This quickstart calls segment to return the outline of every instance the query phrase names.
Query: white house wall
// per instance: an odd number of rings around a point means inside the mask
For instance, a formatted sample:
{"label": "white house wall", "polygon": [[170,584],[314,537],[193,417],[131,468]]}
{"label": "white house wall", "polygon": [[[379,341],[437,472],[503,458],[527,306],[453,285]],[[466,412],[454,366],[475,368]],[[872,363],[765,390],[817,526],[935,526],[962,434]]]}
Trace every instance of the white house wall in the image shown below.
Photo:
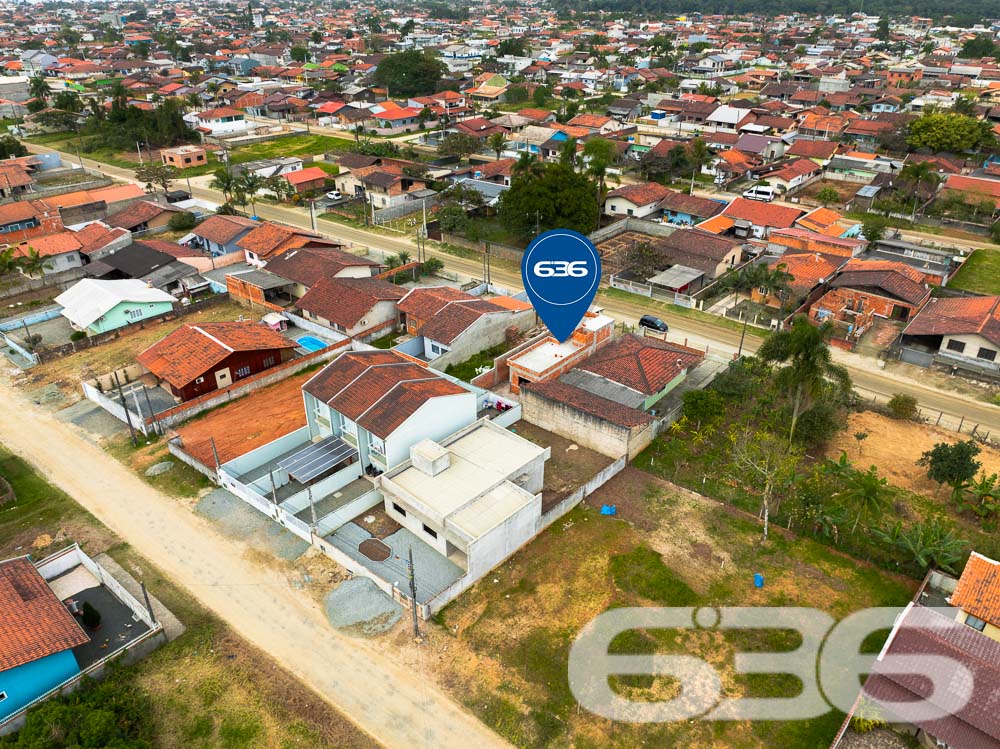
{"label": "white house wall", "polygon": [[477,406],[477,398],[472,392],[436,397],[426,402],[394,431],[386,442],[386,459],[390,468],[409,460],[409,449],[422,439],[441,440],[476,420]]}

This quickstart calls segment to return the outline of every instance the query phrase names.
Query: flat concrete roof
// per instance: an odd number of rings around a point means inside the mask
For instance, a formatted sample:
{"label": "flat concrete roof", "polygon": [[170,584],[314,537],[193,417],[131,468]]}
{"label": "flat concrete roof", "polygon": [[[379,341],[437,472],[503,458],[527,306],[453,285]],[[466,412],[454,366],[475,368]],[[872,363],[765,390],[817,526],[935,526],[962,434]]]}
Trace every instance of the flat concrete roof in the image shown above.
{"label": "flat concrete roof", "polygon": [[523,353],[509,359],[507,364],[513,364],[533,372],[543,372],[582,348],[582,344],[571,339],[561,343],[554,341],[547,341]]}
{"label": "flat concrete roof", "polygon": [[433,477],[411,465],[396,473],[386,477],[386,481],[396,485],[419,503],[419,509],[449,528],[457,530],[471,540],[477,538],[532,501],[535,496],[510,482],[532,461],[545,453],[546,449],[487,421],[480,421],[473,429],[443,446],[450,454],[450,466]]}

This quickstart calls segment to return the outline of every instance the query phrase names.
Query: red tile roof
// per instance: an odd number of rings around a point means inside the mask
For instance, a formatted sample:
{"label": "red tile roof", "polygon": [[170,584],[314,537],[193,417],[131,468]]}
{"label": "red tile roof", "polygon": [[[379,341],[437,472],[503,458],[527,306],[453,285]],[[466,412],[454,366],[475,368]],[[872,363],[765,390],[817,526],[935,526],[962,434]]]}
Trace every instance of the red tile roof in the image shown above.
{"label": "red tile roof", "polygon": [[119,227],[111,228],[99,221],[94,221],[76,232],[76,237],[81,244],[81,253],[89,255],[102,249],[116,240],[126,236],[129,232],[125,229]]}
{"label": "red tile roof", "polygon": [[829,279],[836,270],[845,260],[841,257],[831,257],[813,252],[806,253],[786,254],[768,261],[768,267],[772,269],[783,266],[785,271],[792,275],[793,279],[790,285],[794,291],[804,292],[809,291],[822,281]]}
{"label": "red tile roof", "polygon": [[926,335],[930,336],[976,334],[1000,346],[1000,297],[996,296],[977,297],[932,298],[903,331],[903,335]]}
{"label": "red tile roof", "polygon": [[5,671],[87,643],[90,639],[27,557],[20,557],[0,563],[0,671]]}
{"label": "red tile roof", "polygon": [[154,374],[176,388],[182,388],[197,378],[204,375],[235,352],[295,349],[297,344],[267,326],[249,322],[217,322],[183,326],[138,355],[137,360]]}
{"label": "red tile roof", "polygon": [[647,395],[659,393],[663,388],[686,370],[698,365],[704,358],[704,352],[691,348],[653,338],[647,338],[629,334],[609,344],[577,367]]}
{"label": "red tile roof", "polygon": [[68,231],[55,234],[44,235],[35,237],[18,245],[15,250],[15,256],[27,257],[33,249],[42,257],[48,257],[81,250],[81,244],[73,232]]}
{"label": "red tile roof", "polygon": [[781,228],[790,228],[804,212],[799,209],[757,201],[753,201],[740,197],[733,200],[724,210],[723,215],[738,219],[746,220],[757,226]]}
{"label": "red tile roof", "polygon": [[303,390],[384,440],[425,403],[435,397],[463,394],[469,391],[395,352],[375,350],[343,353],[304,385]]}
{"label": "red tile roof", "polygon": [[[308,247],[295,249],[293,244],[293,248],[269,260],[267,266],[268,271],[281,277],[310,287],[323,278],[333,278],[348,268],[355,267],[371,268],[378,265],[373,261],[354,255],[338,248],[341,246],[319,247]],[[250,237],[252,233],[238,243],[241,247],[244,240]]]}
{"label": "red tile roof", "polygon": [[483,316],[489,314],[508,313],[508,310],[489,301],[490,300],[478,300],[472,301],[459,301],[448,303],[432,316],[423,326],[420,331],[421,335],[430,340],[444,344],[449,345]]}
{"label": "red tile roof", "polygon": [[521,386],[521,390],[558,403],[566,407],[622,427],[629,428],[649,423],[654,420],[649,414],[557,380],[536,382],[527,382]]}
{"label": "red tile roof", "polygon": [[972,551],[956,589],[951,598],[951,605],[1000,628],[1000,563]]}
{"label": "red tile roof", "polygon": [[944,189],[976,194],[985,197],[991,198],[995,201],[996,207],[1000,209],[1000,180],[985,179],[952,174],[948,176],[944,184]]}
{"label": "red tile roof", "polygon": [[658,207],[662,209],[682,213],[699,218],[709,218],[722,212],[725,205],[717,201],[670,190],[667,195],[660,200]]}
{"label": "red tile roof", "polygon": [[249,229],[255,228],[261,224],[249,218],[240,216],[212,215],[191,231],[194,235],[221,245],[226,245],[241,234]]}
{"label": "red tile roof", "polygon": [[606,199],[621,198],[629,201],[638,206],[645,206],[659,201],[668,196],[672,191],[659,183],[649,182],[649,183],[625,185],[608,193]]}
{"label": "red tile roof", "polygon": [[893,261],[852,259],[843,268],[831,285],[837,288],[877,289],[912,305],[918,305],[930,297],[930,290],[920,272],[904,263]]}
{"label": "red tile roof", "polygon": [[305,310],[347,329],[353,328],[381,301],[396,301],[406,295],[406,290],[384,280],[373,278],[320,278],[296,304],[299,309]]}
{"label": "red tile roof", "polygon": [[[1000,749],[1000,713],[997,709],[997,695],[1000,682],[1000,644],[972,629],[929,608],[912,605],[894,630],[882,656],[873,665],[871,674],[865,682],[863,694],[879,703],[902,703],[926,699],[934,708],[923,712],[929,717],[913,716],[907,721],[920,727],[931,736],[960,749]],[[893,672],[892,661],[885,658],[893,655],[907,658],[905,673]]]}
{"label": "red tile roof", "polygon": [[124,228],[130,230],[167,212],[181,212],[181,210],[172,206],[167,206],[150,201],[136,201],[120,211],[108,217],[105,221],[109,226]]}
{"label": "red tile roof", "polygon": [[309,246],[327,247],[341,247],[338,243],[323,238],[317,234],[272,223],[263,223],[251,231],[237,242],[237,247],[255,253],[260,259],[268,260],[275,256],[293,249]]}
{"label": "red tile roof", "polygon": [[406,314],[422,321],[426,321],[447,304],[453,301],[475,301],[477,298],[459,289],[445,286],[439,287],[422,287],[411,290],[399,303],[399,309]]}
{"label": "red tile roof", "polygon": [[298,185],[309,182],[326,179],[327,175],[320,167],[309,167],[296,171],[290,172],[284,175],[287,181],[293,185]]}

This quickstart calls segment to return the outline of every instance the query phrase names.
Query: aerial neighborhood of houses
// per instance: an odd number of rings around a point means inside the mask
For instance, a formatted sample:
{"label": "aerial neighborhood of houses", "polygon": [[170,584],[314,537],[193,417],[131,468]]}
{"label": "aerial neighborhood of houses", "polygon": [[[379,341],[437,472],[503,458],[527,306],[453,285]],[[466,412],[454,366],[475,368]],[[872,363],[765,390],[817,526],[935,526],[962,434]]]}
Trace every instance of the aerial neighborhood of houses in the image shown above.
{"label": "aerial neighborhood of houses", "polygon": [[[177,2],[156,7],[117,0],[98,4],[0,3],[0,537],[0,744],[61,747],[454,746],[663,746],[1000,749],[1000,8],[891,7],[821,14],[803,0],[729,16],[717,1],[693,13],[658,15],[630,0],[606,10],[567,2],[366,4]],[[868,608],[894,607],[895,615],[863,643],[869,668],[827,714],[777,720],[796,695],[785,674],[742,671],[740,653],[788,649],[785,636],[707,630],[700,612],[768,606],[771,613],[815,608],[831,623]],[[567,337],[552,334],[526,292],[520,265],[534,238],[556,228],[583,234],[600,257],[601,286]],[[589,691],[615,694],[603,708],[586,703],[574,654],[599,616],[697,608],[696,627],[644,619],[606,644],[617,657],[685,652],[698,674],[677,682],[632,665]],[[641,704],[713,693],[766,707],[764,716],[712,721],[708,708],[662,724],[623,717]]]}

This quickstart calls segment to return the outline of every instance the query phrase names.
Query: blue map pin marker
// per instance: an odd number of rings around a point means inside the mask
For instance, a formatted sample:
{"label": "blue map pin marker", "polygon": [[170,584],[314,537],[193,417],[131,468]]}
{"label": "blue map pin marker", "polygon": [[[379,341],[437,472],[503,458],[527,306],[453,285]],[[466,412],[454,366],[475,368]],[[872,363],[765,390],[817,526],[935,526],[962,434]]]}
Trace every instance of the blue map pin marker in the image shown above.
{"label": "blue map pin marker", "polygon": [[540,317],[555,338],[561,342],[569,338],[584,316],[597,292],[601,276],[601,264],[597,249],[588,238],[577,232],[565,229],[556,229],[541,234],[529,246],[522,259],[522,279],[529,298]]}

